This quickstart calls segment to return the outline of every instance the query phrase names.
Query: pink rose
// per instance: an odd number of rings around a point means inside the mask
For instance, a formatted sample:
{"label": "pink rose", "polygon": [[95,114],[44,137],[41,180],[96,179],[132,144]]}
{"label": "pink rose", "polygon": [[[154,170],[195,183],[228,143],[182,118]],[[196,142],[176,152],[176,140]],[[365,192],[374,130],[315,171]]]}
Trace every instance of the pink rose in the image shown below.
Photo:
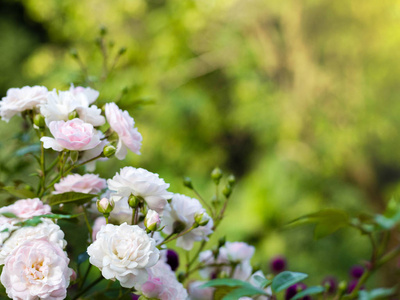
{"label": "pink rose", "polygon": [[92,149],[97,146],[101,142],[99,136],[96,132],[92,124],[87,123],[77,118],[72,120],[66,121],[54,121],[50,122],[49,128],[54,138],[46,137],[42,137],[41,140],[43,143],[44,148],[48,149],[51,148],[56,151],[61,151],[65,149],[72,150],[76,150],[80,151]]}
{"label": "pink rose", "polygon": [[72,174],[67,176],[60,180],[60,182],[54,185],[55,190],[53,194],[58,194],[68,192],[77,192],[93,194],[98,194],[102,190],[106,188],[106,180],[101,178],[95,174],[88,174],[82,175],[76,174]]}
{"label": "pink rose", "polygon": [[113,130],[118,134],[119,138],[117,149],[115,155],[120,160],[124,159],[127,153],[127,148],[136,154],[140,154],[140,150],[141,146],[142,136],[134,126],[134,120],[127,111],[123,111],[114,103],[107,103],[105,106],[105,114],[108,122]]}
{"label": "pink rose", "polygon": [[95,241],[96,239],[97,234],[100,230],[103,225],[106,225],[106,219],[103,217],[98,217],[94,222],[92,229],[92,240]]}
{"label": "pink rose", "polygon": [[1,276],[1,282],[6,289],[6,293],[10,298],[14,299],[37,300],[35,299],[61,300],[66,298],[66,290],[69,284],[72,273],[72,269],[68,268],[69,259],[64,251],[57,245],[48,241],[45,237],[40,239],[30,240],[25,242],[18,247],[7,257]]}
{"label": "pink rose", "polygon": [[31,218],[35,216],[43,215],[51,213],[51,209],[49,205],[45,205],[38,197],[33,199],[26,199],[17,201],[11,205],[1,208],[0,211],[1,213],[8,212],[12,213],[19,218],[23,219],[27,219]]}

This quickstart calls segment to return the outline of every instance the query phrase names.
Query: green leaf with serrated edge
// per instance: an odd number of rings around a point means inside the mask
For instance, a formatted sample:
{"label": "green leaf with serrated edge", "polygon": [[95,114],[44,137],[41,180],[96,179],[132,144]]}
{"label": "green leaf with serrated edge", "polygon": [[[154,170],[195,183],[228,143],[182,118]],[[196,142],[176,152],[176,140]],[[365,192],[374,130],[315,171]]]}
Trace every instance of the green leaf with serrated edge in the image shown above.
{"label": "green leaf with serrated edge", "polygon": [[292,285],[301,281],[308,277],[308,275],[303,273],[295,272],[285,271],[280,273],[272,280],[272,284],[271,286],[273,290],[277,293],[287,288]]}
{"label": "green leaf with serrated edge", "polygon": [[36,197],[35,193],[29,190],[25,189],[18,189],[12,186],[8,186],[1,188],[6,191],[10,194],[18,198],[25,199],[30,198],[34,198]]}
{"label": "green leaf with serrated edge", "polygon": [[359,292],[359,300],[369,300],[382,298],[390,296],[396,293],[396,287],[392,287],[394,288],[379,288],[369,291],[364,291],[366,290],[360,291]]}
{"label": "green leaf with serrated edge", "polygon": [[249,285],[249,286],[237,288],[230,292],[225,296],[221,299],[224,300],[236,300],[240,298],[241,297],[248,296],[263,295],[267,296],[268,294],[266,293],[261,289],[255,287],[251,285]]}
{"label": "green leaf with serrated edge", "polygon": [[289,223],[286,227],[288,228],[306,224],[316,224],[314,234],[314,238],[319,239],[335,232],[341,228],[349,225],[349,216],[345,211],[337,209],[324,209],[324,210],[301,217]]}
{"label": "green leaf with serrated edge", "polygon": [[209,281],[206,283],[200,286],[200,288],[213,287],[223,286],[234,287],[239,287],[247,285],[249,285],[249,283],[236,279],[226,278],[222,278],[220,279],[216,279]]}
{"label": "green leaf with serrated edge", "polygon": [[84,204],[92,200],[97,195],[81,193],[73,192],[67,192],[65,193],[59,194],[55,194],[48,197],[47,201],[48,201],[49,205],[55,205],[68,203],[83,204]]}
{"label": "green leaf with serrated edge", "polygon": [[304,297],[308,295],[310,295],[322,293],[325,291],[325,288],[321,286],[312,286],[314,287],[310,287],[298,293],[293,297],[292,296],[291,300],[296,300]]}

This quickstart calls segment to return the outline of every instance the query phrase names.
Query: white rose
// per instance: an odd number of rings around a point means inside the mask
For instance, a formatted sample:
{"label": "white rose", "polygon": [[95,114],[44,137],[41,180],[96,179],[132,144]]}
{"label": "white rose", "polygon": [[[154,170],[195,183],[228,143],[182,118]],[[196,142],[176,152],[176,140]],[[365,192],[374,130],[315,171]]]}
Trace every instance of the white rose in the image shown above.
{"label": "white rose", "polygon": [[119,280],[122,287],[131,288],[137,285],[143,284],[148,278],[147,268],[154,266],[157,262],[159,258],[159,251],[155,245],[155,241],[147,235],[145,231],[136,225],[128,225],[124,223],[119,226],[108,224],[102,227],[97,234],[97,239],[88,247],[87,251],[90,263],[99,268],[106,279]]}
{"label": "white rose", "polygon": [[0,265],[3,265],[5,260],[11,252],[24,242],[28,240],[43,238],[47,238],[49,242],[53,243],[57,245],[62,249],[64,249],[67,243],[64,239],[64,234],[58,225],[52,222],[51,220],[43,218],[41,223],[39,225],[32,227],[23,227],[18,229],[14,232],[11,235],[0,247]]}
{"label": "white rose", "polygon": [[26,86],[22,88],[12,88],[7,91],[7,96],[2,98],[0,102],[0,115],[2,119],[8,122],[14,115],[23,111],[32,109],[45,101],[47,96],[48,92],[47,88],[42,86],[34,86],[32,87]]}
{"label": "white rose", "polygon": [[[175,221],[176,222],[181,222],[185,226],[182,231],[189,229],[195,223],[195,214],[204,213],[204,216],[208,217],[204,209],[198,200],[181,194],[174,194],[170,203],[170,205],[166,206],[163,217],[163,220],[165,227],[163,231],[167,234],[172,234]],[[192,249],[194,241],[208,240],[208,236],[214,231],[212,230],[213,224],[213,220],[209,217],[209,222],[204,226],[200,226],[194,229],[177,239],[176,245],[186,250]]]}
{"label": "white rose", "polygon": [[142,168],[124,167],[111,179],[107,181],[109,190],[114,191],[111,195],[113,200],[116,202],[124,198],[124,202],[131,195],[143,198],[150,209],[154,210],[161,215],[166,204],[167,204],[167,200],[171,198],[173,194],[167,191],[169,184],[166,184],[164,180],[160,178],[158,174],[152,173]]}

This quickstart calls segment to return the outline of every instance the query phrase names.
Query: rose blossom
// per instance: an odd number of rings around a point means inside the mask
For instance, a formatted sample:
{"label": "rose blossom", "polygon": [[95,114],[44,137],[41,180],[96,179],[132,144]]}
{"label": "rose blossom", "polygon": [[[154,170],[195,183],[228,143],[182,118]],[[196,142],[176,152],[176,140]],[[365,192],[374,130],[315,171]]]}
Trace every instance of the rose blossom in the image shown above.
{"label": "rose blossom", "polygon": [[[208,250],[200,253],[199,257],[199,261],[207,265],[216,263],[221,264],[228,264],[235,263],[236,265],[232,278],[243,280],[248,280],[251,274],[252,270],[251,266],[250,261],[254,253],[254,247],[247,244],[243,242],[226,242],[224,246],[220,248],[218,256],[216,260],[211,250]],[[217,269],[214,267],[207,267],[199,271],[200,275],[204,278],[209,278]],[[231,266],[224,266],[226,267],[219,268],[219,272],[223,271],[229,274],[231,273]]]}
{"label": "rose blossom", "polygon": [[148,277],[147,268],[151,267],[156,264],[159,258],[159,250],[156,248],[154,239],[150,238],[143,229],[136,225],[128,225],[124,223],[119,226],[109,224],[102,226],[100,230],[97,234],[97,239],[88,247],[87,251],[90,263],[99,268],[106,279],[118,279],[122,287],[131,288],[146,281]]}
{"label": "rose blossom", "polygon": [[32,109],[41,103],[45,101],[47,96],[48,92],[47,88],[42,86],[34,86],[32,87],[26,86],[22,88],[12,88],[7,91],[7,96],[2,98],[0,102],[0,114],[1,118],[7,122],[16,114],[23,111]]}
{"label": "rose blossom", "polygon": [[116,202],[123,199],[124,202],[131,195],[143,198],[150,209],[154,210],[161,215],[165,206],[167,203],[167,199],[171,198],[173,194],[167,191],[169,184],[166,184],[164,180],[160,178],[158,174],[152,173],[142,168],[124,167],[113,178],[108,180],[107,182],[109,190],[114,191],[111,195],[112,199]]}
{"label": "rose blossom", "polygon": [[96,239],[97,233],[99,232],[103,225],[106,225],[106,219],[103,217],[99,217],[95,219],[92,229],[92,240],[95,241]]}
{"label": "rose blossom", "polygon": [[195,281],[190,283],[188,287],[188,291],[190,298],[190,300],[212,300],[213,298],[214,291],[215,289],[210,287],[206,288],[199,287],[206,283],[205,281]]}
{"label": "rose blossom", "polygon": [[115,155],[120,160],[124,159],[127,153],[127,148],[136,154],[140,154],[140,150],[141,146],[142,136],[134,126],[134,120],[127,111],[123,111],[114,103],[107,103],[105,106],[105,114],[108,122],[113,130],[118,134],[119,138]]}
{"label": "rose blossom", "polygon": [[32,199],[27,199],[19,200],[8,206],[0,208],[0,213],[8,212],[13,214],[22,219],[28,219],[33,217],[47,214],[51,213],[51,207],[38,199],[40,198],[36,198]]}
{"label": "rose blossom", "polygon": [[59,121],[63,120],[66,121],[69,119],[69,115],[75,111],[78,113],[80,119],[95,126],[102,126],[105,122],[105,118],[101,114],[101,110],[94,105],[89,107],[90,101],[94,99],[89,99],[85,93],[76,93],[69,91],[58,91],[54,90],[49,92],[46,103],[45,103],[40,106],[40,112],[45,118],[46,124],[49,124],[53,121]]}
{"label": "rose blossom", "polygon": [[46,218],[42,218],[42,223],[36,226],[28,227],[22,227],[17,230],[7,239],[3,245],[0,245],[0,265],[2,265],[9,254],[20,245],[24,243],[26,240],[30,240],[42,238],[47,238],[49,242],[51,242],[57,245],[61,248],[64,249],[67,243],[64,239],[64,234],[60,227],[52,221]]}
{"label": "rose blossom", "polygon": [[92,125],[83,121],[77,118],[67,121],[54,121],[50,123],[49,128],[54,138],[47,137],[43,137],[40,139],[43,143],[43,147],[47,149],[51,148],[56,151],[61,151],[65,149],[82,151],[91,149],[97,146],[101,142],[99,137]]}
{"label": "rose blossom", "polygon": [[52,193],[57,194],[68,192],[76,192],[94,194],[98,194],[102,190],[106,188],[106,180],[99,177],[99,175],[93,174],[86,174],[82,175],[76,174],[72,174],[67,176],[60,180],[60,182],[54,185],[55,191]]}
{"label": "rose blossom", "polygon": [[181,283],[177,281],[175,274],[171,269],[169,265],[164,262],[165,261],[159,260],[157,264],[152,267],[148,269],[149,276],[147,281],[138,288],[143,294],[145,296],[149,298],[154,298],[162,300],[183,299],[187,299],[187,292]]}
{"label": "rose blossom", "polygon": [[[174,194],[169,205],[166,206],[163,217],[165,227],[163,231],[167,234],[171,234],[173,231],[175,222],[180,222],[184,227],[182,231],[188,230],[195,222],[195,215],[201,213],[208,217],[205,210],[197,199],[188,197],[180,194]],[[195,241],[208,240],[208,236],[214,231],[212,229],[213,225],[213,221],[210,217],[208,223],[204,226],[200,226],[178,238],[176,245],[186,250],[191,250]]]}
{"label": "rose blossom", "polygon": [[85,87],[87,88],[80,86],[74,87],[74,85],[72,83],[71,86],[69,90],[76,98],[79,98],[84,97],[84,100],[81,100],[81,102],[87,101],[88,104],[95,102],[99,95],[99,92],[89,87]]}
{"label": "rose blossom", "polygon": [[66,290],[69,284],[72,273],[72,269],[68,268],[69,259],[64,251],[57,245],[44,238],[27,240],[18,247],[7,257],[1,276],[1,282],[6,289],[6,293],[10,298],[14,299],[37,300],[35,299],[58,300],[66,299]]}

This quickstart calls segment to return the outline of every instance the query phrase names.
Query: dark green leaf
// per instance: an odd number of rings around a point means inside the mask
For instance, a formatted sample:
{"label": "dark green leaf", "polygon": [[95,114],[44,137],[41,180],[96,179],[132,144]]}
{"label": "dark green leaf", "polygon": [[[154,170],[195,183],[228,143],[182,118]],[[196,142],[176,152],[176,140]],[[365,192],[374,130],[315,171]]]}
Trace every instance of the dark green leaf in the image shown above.
{"label": "dark green leaf", "polygon": [[259,275],[255,275],[251,277],[257,282],[257,286],[263,288],[264,288],[268,285],[272,283],[272,280],[267,279],[264,277]]}
{"label": "dark green leaf", "polygon": [[272,289],[277,293],[287,288],[292,285],[301,281],[308,277],[308,275],[303,273],[284,271],[276,276],[273,280],[272,283]]}
{"label": "dark green leaf", "polygon": [[88,202],[92,200],[97,195],[81,193],[73,192],[68,192],[66,193],[51,195],[48,199],[48,203],[51,205],[55,205],[67,203],[83,204]]}
{"label": "dark green leaf", "polygon": [[314,287],[310,287],[298,293],[293,297],[292,296],[291,300],[294,300],[302,298],[308,295],[310,295],[322,293],[325,291],[325,288],[321,286],[312,286]]}

